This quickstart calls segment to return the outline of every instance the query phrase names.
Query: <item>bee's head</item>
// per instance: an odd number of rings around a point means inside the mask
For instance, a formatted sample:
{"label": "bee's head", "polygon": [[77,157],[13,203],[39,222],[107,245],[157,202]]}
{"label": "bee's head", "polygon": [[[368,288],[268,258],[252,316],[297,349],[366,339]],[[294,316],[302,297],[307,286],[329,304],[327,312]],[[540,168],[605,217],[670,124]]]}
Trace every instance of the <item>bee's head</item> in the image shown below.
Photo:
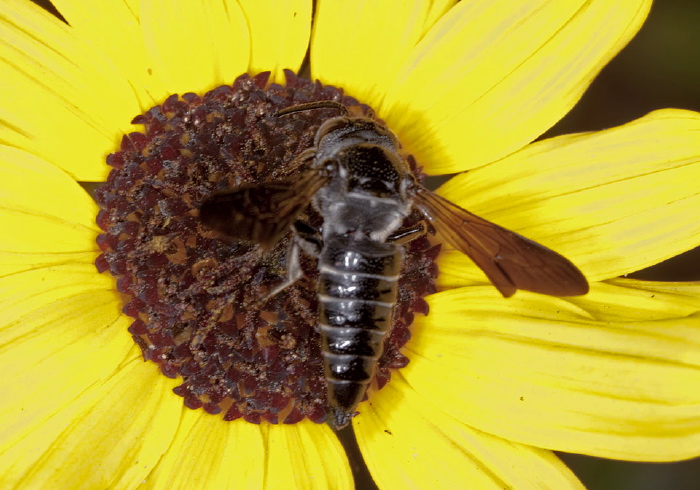
{"label": "bee's head", "polygon": [[401,147],[398,138],[385,126],[372,118],[362,117],[342,116],[326,120],[318,130],[315,137],[315,146],[322,152],[326,151],[330,152],[337,151],[344,147],[364,142],[371,143],[384,147],[392,151],[396,151]]}

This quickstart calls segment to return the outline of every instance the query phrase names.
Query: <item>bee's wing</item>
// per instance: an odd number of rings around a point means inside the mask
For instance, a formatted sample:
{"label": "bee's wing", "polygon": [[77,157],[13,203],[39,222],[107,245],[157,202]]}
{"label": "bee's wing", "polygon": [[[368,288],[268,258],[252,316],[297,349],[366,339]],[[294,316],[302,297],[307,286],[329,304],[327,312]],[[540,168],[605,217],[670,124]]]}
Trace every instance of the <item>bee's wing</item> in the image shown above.
{"label": "bee's wing", "polygon": [[264,251],[269,250],[283,237],[301,211],[309,205],[316,193],[327,181],[326,175],[312,168],[293,178],[256,185],[245,186],[208,197],[200,207],[200,218],[205,225],[235,239],[259,244]]}
{"label": "bee's wing", "polygon": [[589,288],[585,277],[568,259],[549,249],[520,235],[481,218],[469,212],[446,199],[418,185],[415,192],[416,204],[446,242],[470,257],[485,274],[502,295],[508,297],[515,293],[516,289],[521,289],[554,296],[569,296],[586,294]]}

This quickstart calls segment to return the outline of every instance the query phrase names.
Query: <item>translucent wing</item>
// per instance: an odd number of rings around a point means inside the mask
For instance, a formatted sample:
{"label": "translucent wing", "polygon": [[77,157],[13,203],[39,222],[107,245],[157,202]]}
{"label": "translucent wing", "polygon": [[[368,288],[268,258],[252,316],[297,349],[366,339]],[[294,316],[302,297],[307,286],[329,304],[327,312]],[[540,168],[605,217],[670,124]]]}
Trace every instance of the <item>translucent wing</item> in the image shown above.
{"label": "translucent wing", "polygon": [[261,244],[262,250],[269,250],[283,237],[302,210],[308,206],[316,193],[327,182],[327,177],[314,169],[306,171],[295,178],[242,187],[209,197],[200,208],[200,218],[205,225],[234,239]]}
{"label": "translucent wing", "polygon": [[485,274],[502,295],[508,297],[514,294],[517,289],[521,289],[554,296],[569,296],[586,294],[589,288],[585,277],[568,259],[549,249],[520,235],[481,218],[434,193],[419,186],[416,191],[416,204],[442,237],[450,244],[471,258]]}

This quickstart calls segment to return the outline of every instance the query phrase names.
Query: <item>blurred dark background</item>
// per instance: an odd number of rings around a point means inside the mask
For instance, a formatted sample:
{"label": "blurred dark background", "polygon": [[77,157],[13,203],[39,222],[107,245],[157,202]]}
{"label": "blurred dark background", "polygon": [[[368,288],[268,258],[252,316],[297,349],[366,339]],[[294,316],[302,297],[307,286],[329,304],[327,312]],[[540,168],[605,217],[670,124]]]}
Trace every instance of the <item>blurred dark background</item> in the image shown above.
{"label": "blurred dark background", "polygon": [[[700,111],[700,0],[656,0],[646,24],[632,41],[601,73],[576,107],[548,133],[544,137],[574,132],[602,129],[622,124],[656,109],[674,107]],[[590,490],[700,490],[700,459],[677,463],[661,464],[633,463],[605,460],[577,455],[559,454]],[[700,248],[638,273],[634,277],[652,280],[700,280]],[[373,487],[361,467],[361,456],[350,447],[358,480],[358,488],[365,490]],[[54,12],[46,0],[34,0],[39,4]],[[697,391],[700,387],[687,387]]]}

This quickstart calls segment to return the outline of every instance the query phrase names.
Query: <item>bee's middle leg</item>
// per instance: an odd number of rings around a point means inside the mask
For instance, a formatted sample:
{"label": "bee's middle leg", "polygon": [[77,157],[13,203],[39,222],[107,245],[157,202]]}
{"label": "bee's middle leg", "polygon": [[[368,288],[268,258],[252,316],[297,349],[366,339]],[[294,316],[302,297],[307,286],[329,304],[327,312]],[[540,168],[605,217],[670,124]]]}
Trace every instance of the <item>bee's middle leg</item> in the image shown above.
{"label": "bee's middle leg", "polygon": [[295,283],[303,277],[304,273],[299,260],[299,255],[302,250],[306,253],[314,257],[318,257],[320,255],[322,244],[321,234],[319,230],[302,221],[298,221],[293,224],[295,233],[286,256],[286,262],[287,276],[286,280],[271,291],[262,299],[260,304],[263,304],[276,295]]}

